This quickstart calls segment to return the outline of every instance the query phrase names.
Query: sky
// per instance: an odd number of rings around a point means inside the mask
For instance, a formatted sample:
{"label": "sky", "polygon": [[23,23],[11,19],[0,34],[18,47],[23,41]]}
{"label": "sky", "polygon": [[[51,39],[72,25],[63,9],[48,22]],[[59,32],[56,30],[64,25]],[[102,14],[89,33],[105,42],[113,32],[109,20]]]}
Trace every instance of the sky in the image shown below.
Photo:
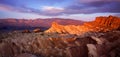
{"label": "sky", "polygon": [[20,18],[29,19],[44,18],[66,18],[75,19],[79,20],[90,21],[95,19],[95,17],[100,16],[110,16],[108,15],[119,16],[120,18],[120,0],[0,0],[0,19],[3,18],[11,18],[22,19]]}

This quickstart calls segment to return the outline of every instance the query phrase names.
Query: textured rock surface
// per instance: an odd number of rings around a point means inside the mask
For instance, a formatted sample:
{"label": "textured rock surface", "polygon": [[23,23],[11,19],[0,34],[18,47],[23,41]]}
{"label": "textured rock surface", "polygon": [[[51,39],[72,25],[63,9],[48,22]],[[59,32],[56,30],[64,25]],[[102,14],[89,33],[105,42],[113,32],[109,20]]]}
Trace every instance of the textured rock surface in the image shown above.
{"label": "textured rock surface", "polygon": [[45,31],[45,32],[50,33],[63,33],[76,34],[80,34],[88,30],[89,29],[84,26],[80,26],[70,25],[63,26],[65,25],[59,25],[58,23],[54,22],[53,21],[51,28]]}
{"label": "textured rock surface", "polygon": [[20,54],[14,57],[38,57],[36,56],[31,54],[25,53],[21,54]]}
{"label": "textured rock surface", "polygon": [[67,48],[67,52],[69,56],[67,57],[88,57],[88,53],[87,46],[75,46],[73,47],[69,47]]}
{"label": "textured rock surface", "polygon": [[55,22],[52,23],[52,27],[46,31],[44,32],[51,33],[63,33],[76,34],[80,34],[91,31],[98,32],[104,32],[112,30],[120,29],[120,18],[112,16],[107,16],[109,17],[97,17],[95,21],[83,23],[85,24],[81,26],[77,25],[79,26],[71,25],[65,25],[67,26],[60,25]]}
{"label": "textured rock surface", "polygon": [[[11,38],[7,38],[2,40],[0,43],[0,56],[3,57],[12,57],[17,56],[15,57],[24,56],[29,56],[30,53],[31,55],[32,56],[37,55],[39,57],[92,57],[90,56],[94,57],[98,56],[99,57],[120,57],[120,45],[119,47],[120,41],[120,31],[111,31],[109,32],[103,33],[103,35],[100,34],[100,36],[95,36],[97,37],[93,36],[89,35],[89,36],[81,38],[81,37],[76,35],[76,36],[73,37],[69,36],[71,37],[66,37],[62,34],[63,35],[59,37],[55,37],[57,36],[51,38],[49,35],[49,37],[45,37],[47,36],[47,34],[37,33],[28,33],[16,34],[16,33],[11,35],[10,34]],[[51,37],[53,35],[52,33]],[[36,35],[33,34],[38,34]],[[28,53],[26,54],[23,53]],[[44,36],[45,34],[46,36]]]}
{"label": "textured rock surface", "polygon": [[106,31],[118,29],[120,28],[120,18],[118,17],[113,16],[110,16],[106,17],[96,17],[96,20],[92,22],[86,23],[84,24],[92,28],[94,28],[99,31]]}

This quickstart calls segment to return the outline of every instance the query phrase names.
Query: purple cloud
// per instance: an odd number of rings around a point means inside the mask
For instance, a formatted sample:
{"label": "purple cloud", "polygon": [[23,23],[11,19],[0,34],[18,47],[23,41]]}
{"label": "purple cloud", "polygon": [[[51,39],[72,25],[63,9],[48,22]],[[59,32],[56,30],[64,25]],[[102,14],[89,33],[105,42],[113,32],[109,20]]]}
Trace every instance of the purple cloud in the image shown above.
{"label": "purple cloud", "polygon": [[52,16],[54,16],[61,15],[61,13],[65,10],[63,8],[49,7],[47,7],[43,8],[43,10],[31,8],[24,6],[19,7],[15,7],[7,5],[0,4],[0,10],[8,11],[17,12],[30,13],[41,15]]}
{"label": "purple cloud", "polygon": [[120,2],[120,0],[76,0],[77,2],[82,3],[86,3],[97,2],[110,2],[115,1],[116,2]]}
{"label": "purple cloud", "polygon": [[105,0],[95,0],[89,1],[85,0],[84,1],[85,2],[86,1],[86,3],[83,3],[83,1],[82,0],[79,1],[82,1],[82,2],[78,2],[74,4],[74,3],[71,5],[67,7],[66,8],[68,14],[79,14],[83,13],[84,14],[97,13],[107,13],[105,12],[114,13],[120,13],[120,7],[119,4],[120,6],[120,1],[116,0],[115,1],[109,0],[105,1],[107,0],[103,1]]}

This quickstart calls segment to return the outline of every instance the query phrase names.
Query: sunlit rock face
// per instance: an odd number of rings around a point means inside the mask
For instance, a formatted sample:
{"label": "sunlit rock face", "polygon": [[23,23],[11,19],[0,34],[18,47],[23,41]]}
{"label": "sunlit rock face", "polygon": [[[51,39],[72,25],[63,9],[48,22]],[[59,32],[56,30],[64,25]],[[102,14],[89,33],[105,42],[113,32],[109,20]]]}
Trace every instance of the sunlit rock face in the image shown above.
{"label": "sunlit rock face", "polygon": [[100,16],[102,17],[96,17],[96,20],[88,23],[83,24],[85,25],[92,28],[93,30],[94,28],[93,32],[94,30],[97,31],[101,31],[105,32],[111,30],[119,29],[120,27],[120,18],[118,17],[112,16],[104,17]]}
{"label": "sunlit rock face", "polygon": [[84,26],[80,26],[70,25],[63,26],[65,25],[59,25],[58,23],[54,22],[52,23],[52,27],[44,32],[51,33],[64,33],[75,34],[79,34],[87,30],[88,30],[88,28]]}
{"label": "sunlit rock face", "polygon": [[111,16],[106,17],[100,16],[102,17],[96,17],[95,21],[89,22],[84,23],[84,25],[79,25],[77,26],[73,25],[69,25],[63,26],[65,25],[61,25],[55,22],[52,23],[52,27],[44,32],[51,33],[63,33],[76,34],[80,34],[91,31],[96,32],[104,32],[112,30],[115,30],[120,28],[120,18],[119,17]]}

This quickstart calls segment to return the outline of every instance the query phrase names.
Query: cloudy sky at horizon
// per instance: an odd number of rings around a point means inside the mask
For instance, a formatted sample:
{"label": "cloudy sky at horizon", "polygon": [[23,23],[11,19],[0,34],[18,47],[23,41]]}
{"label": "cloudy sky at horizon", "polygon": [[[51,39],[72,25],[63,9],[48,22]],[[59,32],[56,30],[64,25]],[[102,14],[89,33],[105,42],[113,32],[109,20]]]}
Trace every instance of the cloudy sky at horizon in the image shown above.
{"label": "cloudy sky at horizon", "polygon": [[83,20],[87,21],[92,20],[97,16],[107,16],[111,15],[118,16],[120,17],[120,0],[1,0],[0,3],[0,18],[22,18],[29,19],[44,18],[67,18],[76,19]]}

